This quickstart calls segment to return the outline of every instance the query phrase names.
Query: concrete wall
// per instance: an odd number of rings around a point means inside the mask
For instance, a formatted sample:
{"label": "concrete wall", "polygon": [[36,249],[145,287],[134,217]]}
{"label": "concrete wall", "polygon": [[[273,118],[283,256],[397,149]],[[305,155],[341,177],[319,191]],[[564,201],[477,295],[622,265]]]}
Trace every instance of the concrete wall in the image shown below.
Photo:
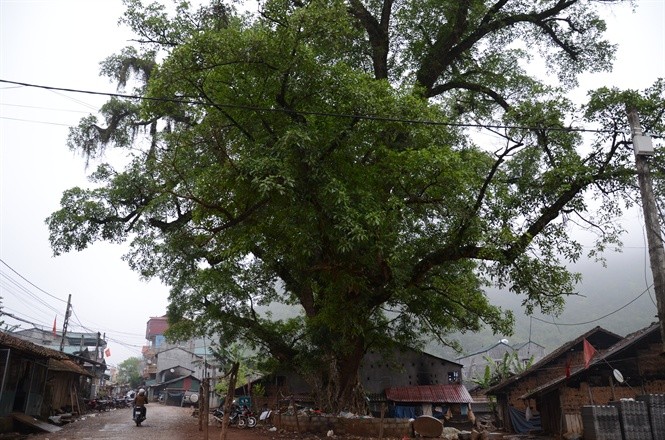
{"label": "concrete wall", "polygon": [[[369,393],[382,393],[386,388],[393,387],[458,383],[461,378],[461,366],[456,363],[427,354],[409,350],[401,351],[397,350],[391,355],[386,356],[379,352],[371,351],[364,356],[359,372],[361,381],[365,391]],[[457,378],[453,381],[449,380],[449,372]]]}
{"label": "concrete wall", "polygon": [[384,418],[383,421],[379,418],[349,418],[314,416],[298,416],[296,422],[296,416],[290,415],[272,414],[271,421],[278,429],[282,429],[293,432],[325,433],[332,429],[335,435],[353,435],[361,437],[379,437],[382,422],[383,424],[383,437],[402,438],[406,435],[412,437],[412,423],[406,419]]}

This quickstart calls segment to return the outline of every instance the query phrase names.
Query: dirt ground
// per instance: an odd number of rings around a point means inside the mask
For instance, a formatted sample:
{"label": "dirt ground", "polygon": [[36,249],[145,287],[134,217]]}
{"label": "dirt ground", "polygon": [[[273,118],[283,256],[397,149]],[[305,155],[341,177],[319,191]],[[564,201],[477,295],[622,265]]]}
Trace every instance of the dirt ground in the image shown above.
{"label": "dirt ground", "polygon": [[[73,422],[63,426],[58,432],[51,433],[41,432],[13,438],[32,440],[102,440],[138,438],[145,440],[157,439],[162,440],[202,440],[206,437],[204,431],[199,430],[198,417],[193,417],[191,409],[171,406],[157,405],[148,405],[147,419],[140,427],[136,427],[131,418],[131,409],[119,409],[105,412],[88,414]],[[228,429],[227,440],[280,440],[297,437],[291,434],[267,431],[268,426],[258,426],[254,428],[241,429],[232,427]],[[211,418],[208,434],[208,440],[219,440],[221,433],[221,427]]]}
{"label": "dirt ground", "polygon": [[[24,435],[0,435],[0,440],[109,440],[139,438],[143,440],[206,440],[206,433],[199,429],[198,417],[193,416],[192,409],[154,404],[149,404],[147,418],[140,427],[136,427],[131,418],[132,414],[130,408],[97,413],[90,413],[52,433],[42,432]],[[258,427],[241,429],[236,427],[228,428],[227,440],[324,440],[326,435],[301,434],[282,431],[269,431],[270,425],[262,425],[260,421]],[[221,427],[211,416],[207,436],[207,440],[221,440]],[[507,439],[517,438],[521,440],[531,439],[544,440],[554,440],[549,437],[515,436],[506,436]],[[360,440],[355,436],[336,436],[332,440]]]}

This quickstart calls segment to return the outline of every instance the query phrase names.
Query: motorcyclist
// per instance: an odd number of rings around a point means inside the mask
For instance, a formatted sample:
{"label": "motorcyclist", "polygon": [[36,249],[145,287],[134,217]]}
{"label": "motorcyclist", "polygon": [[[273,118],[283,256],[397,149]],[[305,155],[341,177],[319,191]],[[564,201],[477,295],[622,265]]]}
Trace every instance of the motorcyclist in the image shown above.
{"label": "motorcyclist", "polygon": [[148,399],[143,388],[141,388],[138,393],[135,397],[132,402],[133,406],[141,408],[141,413],[142,417],[146,418],[146,409],[145,405],[148,404]]}

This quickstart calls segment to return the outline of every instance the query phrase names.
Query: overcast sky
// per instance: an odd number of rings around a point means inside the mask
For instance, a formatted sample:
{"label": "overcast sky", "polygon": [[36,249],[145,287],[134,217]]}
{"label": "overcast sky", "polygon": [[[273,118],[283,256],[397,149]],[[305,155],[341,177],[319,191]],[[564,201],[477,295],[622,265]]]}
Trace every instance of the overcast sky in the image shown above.
{"label": "overcast sky", "polygon": [[[63,191],[74,186],[87,186],[86,173],[94,169],[94,165],[86,170],[84,159],[69,151],[65,143],[69,126],[76,125],[79,119],[98,108],[106,99],[100,96],[46,90],[0,83],[0,289],[5,311],[50,329],[56,316],[59,330],[62,325],[67,297],[71,293],[74,313],[69,329],[76,331],[99,331],[106,334],[112,354],[107,363],[116,364],[131,356],[140,356],[140,348],[145,342],[145,325],[149,317],[165,314],[169,289],[158,282],[144,283],[121,259],[124,247],[99,243],[82,252],[53,257],[49,245],[45,218],[59,208],[59,201]],[[99,62],[127,45],[131,36],[127,30],[116,25],[123,9],[121,0],[0,0],[0,79],[40,85],[105,92],[116,92],[115,86],[99,75]],[[610,40],[620,45],[614,73],[584,76],[579,95],[588,88],[605,85],[639,89],[649,86],[659,77],[665,77],[665,0],[638,1],[635,15],[627,6],[611,6],[606,14]],[[643,247],[643,236],[637,227],[629,246]]]}

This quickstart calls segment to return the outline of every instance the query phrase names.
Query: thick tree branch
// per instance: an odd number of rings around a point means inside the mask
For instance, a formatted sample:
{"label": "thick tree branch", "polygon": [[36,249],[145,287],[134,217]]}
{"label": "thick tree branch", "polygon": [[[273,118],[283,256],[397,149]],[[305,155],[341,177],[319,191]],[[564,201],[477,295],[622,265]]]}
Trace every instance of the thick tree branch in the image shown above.
{"label": "thick tree branch", "polygon": [[[490,10],[478,27],[463,38],[455,32],[447,34],[438,39],[423,59],[421,65],[416,74],[417,82],[425,88],[425,96],[432,97],[431,91],[434,87],[436,82],[460,55],[468,51],[482,39],[486,36],[519,23],[531,23],[537,26],[541,26],[545,20],[552,18],[562,11],[578,2],[578,0],[561,0],[551,7],[540,12],[536,12],[510,15],[505,17],[498,16],[499,10],[506,2],[497,2]],[[459,6],[464,9],[458,13],[466,13],[466,7]],[[465,29],[460,28],[456,30],[460,32]]]}
{"label": "thick tree branch", "polygon": [[476,83],[460,80],[453,80],[439,85],[435,86],[427,93],[427,97],[431,97],[439,95],[447,91],[457,89],[463,89],[484,94],[490,97],[505,110],[508,110],[510,107],[509,103],[498,93],[486,86]]}
{"label": "thick tree branch", "polygon": [[372,57],[375,79],[388,79],[389,25],[393,0],[384,0],[382,5],[381,18],[380,23],[364,6],[360,0],[350,0],[349,11],[352,16],[359,20],[368,35],[372,51]]}

